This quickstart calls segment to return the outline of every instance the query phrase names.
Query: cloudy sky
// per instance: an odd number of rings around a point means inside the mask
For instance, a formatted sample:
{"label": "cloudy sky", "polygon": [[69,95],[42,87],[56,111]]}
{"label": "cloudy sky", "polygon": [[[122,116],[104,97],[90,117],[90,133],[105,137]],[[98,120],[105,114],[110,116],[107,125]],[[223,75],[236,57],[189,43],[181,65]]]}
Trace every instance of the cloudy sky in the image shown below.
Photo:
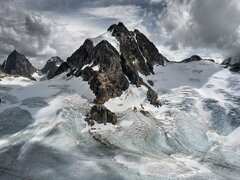
{"label": "cloudy sky", "polygon": [[40,65],[52,56],[58,55],[64,59],[77,49],[86,38],[95,37],[105,32],[110,25],[119,21],[123,22],[131,29],[137,28],[148,36],[156,45],[163,54],[173,60],[177,60],[188,56],[191,54],[199,54],[206,57],[215,58],[221,58],[231,55],[240,54],[240,0],[0,0],[0,61],[3,61],[12,50],[16,49],[24,54],[36,64]]}

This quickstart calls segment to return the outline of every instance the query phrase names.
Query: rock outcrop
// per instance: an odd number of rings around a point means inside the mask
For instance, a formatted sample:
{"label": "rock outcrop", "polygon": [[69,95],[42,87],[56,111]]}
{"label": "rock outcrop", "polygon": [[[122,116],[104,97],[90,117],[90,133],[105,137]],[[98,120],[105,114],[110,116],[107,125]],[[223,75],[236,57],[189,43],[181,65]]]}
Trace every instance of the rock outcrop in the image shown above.
{"label": "rock outcrop", "polygon": [[32,76],[33,73],[37,71],[36,69],[29,61],[26,57],[15,50],[8,56],[8,57],[6,61],[4,63],[2,69],[3,67],[3,72],[7,74],[23,76],[28,78],[33,79]]}
{"label": "rock outcrop", "polygon": [[99,70],[96,70],[92,77],[89,80],[90,87],[93,91],[97,97],[96,102],[99,103],[103,103],[110,99],[110,98],[120,96],[124,90],[125,91],[129,86],[129,83],[127,79],[122,70],[121,61],[121,59],[118,53],[112,45],[108,42],[104,40],[104,41],[100,42],[94,49],[92,55],[92,59],[93,65],[91,66],[95,67],[95,66],[99,67]]}
{"label": "rock outcrop", "polygon": [[149,102],[153,105],[157,107],[161,106],[161,104],[158,98],[158,95],[155,91],[150,88],[148,88],[147,94],[147,98]]}
{"label": "rock outcrop", "polygon": [[91,124],[91,126],[95,124],[95,122],[99,123],[100,124],[108,124],[106,123],[116,124],[117,122],[117,116],[106,108],[105,106],[101,105],[95,105],[91,108],[90,112],[87,117],[86,121],[87,121],[90,126]]}
{"label": "rock outcrop", "polygon": [[53,78],[56,73],[56,72],[62,63],[64,62],[60,57],[56,56],[57,57],[53,57],[49,59],[45,65],[41,70],[41,73],[46,74],[47,79],[49,79]]}
{"label": "rock outcrop", "polygon": [[56,73],[60,72],[60,68],[62,69],[61,71],[69,71],[68,75],[82,76],[83,80],[88,81],[91,89],[96,95],[96,103],[102,104],[111,98],[119,96],[129,87],[129,83],[122,69],[121,58],[119,54],[116,50],[108,41],[104,40],[99,43],[94,47],[90,40],[86,40],[82,46],[67,59],[67,62],[62,64],[59,68]]}
{"label": "rock outcrop", "polygon": [[230,71],[236,72],[240,72],[240,57],[232,57],[225,59],[222,63],[222,65],[225,65],[225,67],[229,68]]}
{"label": "rock outcrop", "polygon": [[63,73],[68,71],[69,69],[70,71],[70,67],[67,62],[63,62],[59,67],[54,74],[52,78],[54,78],[54,77],[59,75]]}
{"label": "rock outcrop", "polygon": [[200,56],[196,55],[194,55],[189,58],[182,60],[181,63],[187,63],[196,61],[200,61],[203,60]]}
{"label": "rock outcrop", "polygon": [[83,66],[92,62],[91,56],[93,52],[94,46],[92,41],[88,39],[87,39],[80,48],[75,51],[68,59],[67,57],[67,62],[69,66],[73,69],[81,69]]}
{"label": "rock outcrop", "polygon": [[143,34],[139,31],[138,30],[130,31],[125,27],[123,23],[120,22],[109,27],[108,31],[110,31],[115,38],[119,41],[120,45],[121,56],[124,61],[125,59],[125,61],[124,65],[127,67],[125,68],[135,72],[137,71],[145,75],[149,75],[154,73],[153,70],[153,65],[157,64],[160,65],[164,65],[164,63],[168,60],[164,56],[159,53],[157,49],[151,41]]}

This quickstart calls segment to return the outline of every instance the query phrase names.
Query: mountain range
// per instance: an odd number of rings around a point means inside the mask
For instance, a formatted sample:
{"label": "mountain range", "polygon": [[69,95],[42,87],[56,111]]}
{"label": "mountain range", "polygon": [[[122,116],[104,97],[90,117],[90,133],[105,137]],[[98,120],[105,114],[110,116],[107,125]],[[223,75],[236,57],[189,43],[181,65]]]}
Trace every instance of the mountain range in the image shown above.
{"label": "mountain range", "polygon": [[197,55],[192,56],[179,62],[174,62],[164,56],[148,38],[138,30],[129,30],[122,22],[110,26],[107,32],[95,38],[86,39],[80,47],[64,61],[58,56],[50,58],[42,68],[38,69],[32,65],[28,58],[16,50],[11,53],[0,67],[0,158],[1,162],[0,171],[0,179],[9,180],[14,177],[21,179],[68,179],[72,180],[81,179],[147,179],[159,179],[163,178],[180,179],[238,179],[240,170],[239,138],[240,130],[240,93],[240,57],[231,57],[218,64],[211,59],[205,59]]}

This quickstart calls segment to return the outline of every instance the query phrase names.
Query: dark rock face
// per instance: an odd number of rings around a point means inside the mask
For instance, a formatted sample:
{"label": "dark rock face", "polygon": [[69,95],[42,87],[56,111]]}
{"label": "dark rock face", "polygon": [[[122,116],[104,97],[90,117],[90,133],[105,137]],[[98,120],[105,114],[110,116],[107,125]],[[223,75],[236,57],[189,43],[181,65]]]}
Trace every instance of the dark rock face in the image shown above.
{"label": "dark rock face", "polygon": [[79,74],[76,75],[78,76],[82,75],[81,76],[85,82],[86,81],[92,80],[90,79],[95,76],[96,76],[96,72],[90,67],[87,67],[83,69],[83,70],[76,72],[78,73],[79,72]]}
{"label": "dark rock face", "polygon": [[96,95],[97,97],[96,101],[99,103],[103,103],[109,99],[113,97],[121,96],[122,92],[122,91],[126,90],[129,86],[128,80],[126,78],[122,70],[121,63],[121,59],[118,53],[111,44],[106,41],[102,41],[94,48],[92,56],[93,66],[98,65],[99,67],[99,72],[96,72],[93,76],[89,81],[90,87]]}
{"label": "dark rock face", "polygon": [[96,105],[92,107],[90,112],[86,120],[90,125],[94,125],[94,121],[98,123],[103,124],[109,123],[116,124],[117,122],[117,116],[106,108],[105,106],[101,105]]}
{"label": "dark rock face", "polygon": [[137,30],[133,31],[129,31],[124,25],[123,23],[118,23],[120,24],[115,24],[109,27],[108,31],[110,31],[115,38],[120,42],[120,48],[122,59],[126,60],[125,61],[124,63],[126,67],[126,69],[130,69],[132,71],[136,72],[140,72],[145,75],[149,75],[154,72],[153,71],[153,65],[157,64],[160,65],[164,65],[165,61],[167,61],[167,58],[160,54],[157,49],[152,42],[147,39],[147,37]]}
{"label": "dark rock face", "polygon": [[53,78],[56,72],[60,66],[63,62],[63,61],[60,57],[56,56],[57,57],[51,57],[53,58],[49,59],[45,65],[41,70],[41,71],[44,75],[45,73],[47,77],[47,79],[49,79]]}
{"label": "dark rock face", "polygon": [[149,86],[144,82],[139,73],[146,75],[153,74],[153,65],[164,65],[164,63],[168,61],[164,56],[160,54],[152,42],[148,40],[148,38],[138,30],[130,31],[121,23],[112,25],[108,30],[119,41],[121,54],[107,41],[103,40],[95,46],[91,40],[87,39],[80,48],[71,55],[56,71],[54,76],[62,73],[68,71],[67,76],[71,76],[82,77],[84,81],[88,81],[91,89],[96,96],[95,103],[96,105],[93,107],[87,120],[90,125],[93,125],[94,121],[101,123],[109,122],[115,124],[117,120],[113,113],[108,110],[102,105],[111,98],[120,96],[129,86],[129,82],[137,86],[137,87],[144,86],[148,87],[147,98],[150,103],[156,106],[160,106],[157,93]]}
{"label": "dark rock face", "polygon": [[91,63],[91,55],[93,51],[94,46],[92,41],[88,39],[87,39],[80,48],[73,53],[67,60],[68,65],[72,68],[75,68],[80,69],[85,65]]}
{"label": "dark rock face", "polygon": [[235,72],[240,72],[240,57],[231,57],[229,58],[228,58],[222,62],[222,65],[226,65],[224,66],[229,67],[229,70]]}
{"label": "dark rock face", "polygon": [[196,55],[194,55],[189,58],[185,59],[182,61],[180,62],[183,63],[187,63],[196,61],[200,61],[203,60],[200,56]]}
{"label": "dark rock face", "polygon": [[63,73],[68,71],[70,68],[70,67],[67,62],[63,62],[59,67],[54,74],[54,76],[52,78]]}
{"label": "dark rock face", "polygon": [[36,73],[36,68],[31,64],[25,56],[19,53],[15,50],[8,56],[8,57],[3,66],[3,72],[7,73],[5,74],[17,75],[27,77],[32,79],[32,75],[35,71]]}
{"label": "dark rock face", "polygon": [[150,84],[148,85],[154,86],[154,82],[151,80],[146,81]]}
{"label": "dark rock face", "polygon": [[158,95],[155,91],[150,88],[149,88],[147,92],[147,98],[150,103],[151,104],[157,107],[161,106],[161,104],[159,100],[158,99]]}
{"label": "dark rock face", "polygon": [[[95,93],[96,97],[96,103],[102,104],[111,98],[114,97],[120,96],[124,90],[125,90],[129,87],[129,83],[122,69],[121,58],[119,54],[115,49],[108,41],[104,40],[99,43],[96,47],[93,47],[93,44],[91,40],[86,40],[82,46],[75,52],[74,52],[72,56],[68,58],[67,62],[63,63],[56,72],[55,75],[57,75],[68,70],[71,71],[67,74],[70,76],[74,75],[75,76],[80,76],[89,83],[91,90]],[[94,66],[99,68],[97,70],[93,70]]]}
{"label": "dark rock face", "polygon": [[163,64],[169,60],[161,54],[160,54],[158,50],[152,42],[148,40],[148,38],[142,33],[138,30],[134,30],[134,31],[139,48],[143,55],[147,60],[147,62],[151,69],[156,64],[161,65],[165,65]]}

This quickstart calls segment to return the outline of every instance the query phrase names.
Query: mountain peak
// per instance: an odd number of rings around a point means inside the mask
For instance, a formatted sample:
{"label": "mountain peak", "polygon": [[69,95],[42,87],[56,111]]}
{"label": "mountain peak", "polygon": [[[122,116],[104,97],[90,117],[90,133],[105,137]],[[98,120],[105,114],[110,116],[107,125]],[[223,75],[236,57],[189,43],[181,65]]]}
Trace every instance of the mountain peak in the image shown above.
{"label": "mountain peak", "polygon": [[125,25],[121,22],[117,23],[119,24],[114,24],[109,27],[108,30],[108,31],[112,32],[112,35],[116,35],[118,33],[129,33],[129,31]]}
{"label": "mountain peak", "polygon": [[[151,104],[158,106],[161,104],[158,101],[156,93],[144,81],[139,74],[147,75],[154,74],[153,69],[153,65],[163,65],[168,60],[158,52],[158,50],[152,42],[142,33],[138,30],[133,31],[129,31],[125,25],[121,22],[111,25],[108,29],[108,35],[112,37],[102,36],[103,38],[94,43],[91,39],[86,39],[84,43],[59,67],[53,77],[63,72],[67,72],[68,70],[67,76],[80,76],[89,83],[90,87],[96,96],[96,102],[99,104],[103,104],[111,98],[120,96],[129,86],[130,83],[134,84],[137,86],[146,86],[148,90],[148,98]],[[113,42],[120,46],[117,50]]]}
{"label": "mountain peak", "polygon": [[4,61],[3,72],[7,73],[5,74],[17,75],[27,77],[32,79],[32,75],[36,70],[36,69],[23,54],[19,53],[17,50],[13,50],[10,54],[5,62]]}
{"label": "mountain peak", "polygon": [[15,49],[8,55],[11,56],[24,56],[24,55],[20,53]]}
{"label": "mountain peak", "polygon": [[47,62],[43,68],[41,70],[42,73],[47,75],[45,76],[49,79],[51,79],[55,74],[57,70],[64,61],[59,57],[57,56],[53,56],[55,57],[51,57]]}

